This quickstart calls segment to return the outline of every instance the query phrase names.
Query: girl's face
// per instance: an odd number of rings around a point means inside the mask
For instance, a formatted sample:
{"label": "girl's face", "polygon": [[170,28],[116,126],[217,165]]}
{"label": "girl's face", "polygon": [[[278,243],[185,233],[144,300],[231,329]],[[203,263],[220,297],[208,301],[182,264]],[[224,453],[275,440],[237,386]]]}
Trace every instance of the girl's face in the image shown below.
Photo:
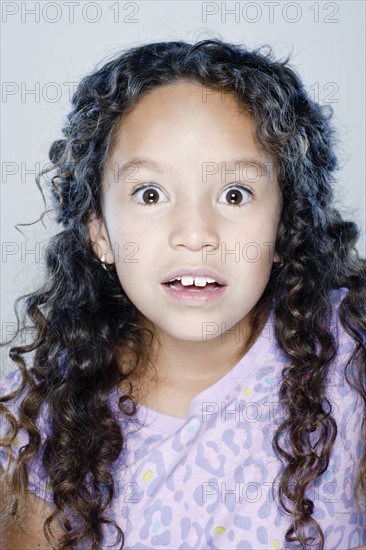
{"label": "girl's face", "polygon": [[[147,94],[122,121],[118,130],[116,145],[107,166],[102,184],[103,220],[92,219],[89,224],[89,232],[99,258],[104,252],[106,263],[115,263],[120,283],[129,298],[146,318],[155,325],[157,332],[182,340],[201,341],[216,338],[239,322],[243,322],[260,298],[268,282],[273,261],[280,260],[273,252],[281,211],[281,192],[271,158],[254,140],[255,126],[251,117],[240,112],[233,96],[208,89],[198,84],[187,81],[168,85]],[[228,286],[218,299],[202,304],[177,301],[167,293],[162,283],[171,272],[182,268],[212,268],[226,280]],[[146,188],[135,190],[143,184]]]}

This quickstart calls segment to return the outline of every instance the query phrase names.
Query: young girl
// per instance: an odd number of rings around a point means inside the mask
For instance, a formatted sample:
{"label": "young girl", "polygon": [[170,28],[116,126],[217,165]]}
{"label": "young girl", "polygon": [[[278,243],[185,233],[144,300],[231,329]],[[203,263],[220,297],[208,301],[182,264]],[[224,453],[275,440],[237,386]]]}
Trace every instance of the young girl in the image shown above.
{"label": "young girl", "polygon": [[[270,51],[248,51],[237,45],[210,38],[191,45],[182,41],[154,43],[128,49],[80,82],[61,138],[50,148],[53,176],[50,180],[55,216],[61,228],[47,246],[45,279],[39,290],[25,296],[25,312],[36,330],[33,343],[10,348],[10,357],[18,366],[3,378],[2,466],[4,507],[3,548],[237,549],[351,549],[366,543],[365,499],[366,307],[366,264],[354,247],[361,231],[354,222],[344,220],[334,205],[332,182],[337,165],[329,111],[310,100],[298,75],[285,62],[275,61]],[[28,366],[23,355],[34,352]]]}

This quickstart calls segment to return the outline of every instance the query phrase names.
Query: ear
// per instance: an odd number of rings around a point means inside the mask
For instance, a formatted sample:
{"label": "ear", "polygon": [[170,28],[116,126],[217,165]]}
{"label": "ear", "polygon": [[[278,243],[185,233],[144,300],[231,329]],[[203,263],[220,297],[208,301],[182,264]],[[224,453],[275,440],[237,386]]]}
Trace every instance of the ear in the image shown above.
{"label": "ear", "polygon": [[107,264],[114,264],[114,258],[112,249],[109,238],[107,229],[104,221],[94,213],[90,215],[87,223],[88,231],[89,236],[92,243],[92,247],[98,259],[101,260],[102,257],[105,256],[104,262]]}

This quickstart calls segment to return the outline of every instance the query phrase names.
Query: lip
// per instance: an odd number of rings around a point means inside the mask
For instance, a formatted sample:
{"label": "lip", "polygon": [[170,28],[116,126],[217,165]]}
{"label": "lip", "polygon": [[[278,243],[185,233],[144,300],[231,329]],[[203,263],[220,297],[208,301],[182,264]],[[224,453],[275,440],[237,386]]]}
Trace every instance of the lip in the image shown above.
{"label": "lip", "polygon": [[186,290],[176,290],[172,288],[168,285],[164,285],[162,282],[162,287],[169,297],[173,299],[186,305],[193,306],[203,306],[219,299],[227,290],[227,285],[218,287],[214,290],[208,291],[200,290],[196,292]]}
{"label": "lip", "polygon": [[166,275],[161,284],[167,283],[173,279],[180,276],[190,275],[194,277],[201,276],[209,277],[214,279],[218,283],[223,286],[227,286],[228,284],[224,277],[223,277],[216,271],[210,268],[201,268],[203,267],[195,268],[190,268],[182,267],[175,270]]}

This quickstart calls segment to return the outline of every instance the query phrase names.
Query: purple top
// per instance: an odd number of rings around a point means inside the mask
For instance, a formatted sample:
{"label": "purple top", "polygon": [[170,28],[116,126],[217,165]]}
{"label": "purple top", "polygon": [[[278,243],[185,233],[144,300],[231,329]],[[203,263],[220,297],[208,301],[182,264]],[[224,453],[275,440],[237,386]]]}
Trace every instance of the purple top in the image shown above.
{"label": "purple top", "polygon": [[[282,467],[271,446],[275,428],[281,422],[281,411],[278,405],[278,386],[283,367],[290,362],[278,347],[274,334],[274,319],[272,311],[261,333],[246,355],[220,380],[193,398],[186,420],[171,416],[140,406],[136,417],[144,424],[140,428],[128,422],[117,406],[119,390],[115,388],[110,395],[110,403],[123,429],[127,431],[128,450],[114,463],[113,472],[117,494],[108,513],[125,532],[125,549],[243,549],[296,549],[298,545],[285,542],[284,535],[291,522],[291,517],[276,505],[278,480],[275,484],[275,501],[271,492],[271,484]],[[323,529],[325,539],[324,550],[348,549],[366,543],[366,519],[351,495],[362,451],[360,428],[363,412],[361,398],[344,380],[344,367],[356,344],[340,324],[337,312],[339,304],[347,292],[346,288],[331,291],[331,299],[334,306],[331,328],[339,343],[337,355],[330,368],[327,389],[338,428],[338,432],[327,470],[309,487],[307,495],[314,503],[314,517]],[[53,507],[52,491],[38,457],[30,466],[30,490]],[[16,387],[20,379],[19,371],[13,371],[3,378],[3,388],[7,392]],[[103,525],[104,538],[101,549],[116,543],[116,529]],[[38,423],[43,441],[48,429],[46,403]],[[15,452],[29,440],[22,428],[13,446]],[[0,452],[0,461],[4,468],[7,463],[5,453]]]}

